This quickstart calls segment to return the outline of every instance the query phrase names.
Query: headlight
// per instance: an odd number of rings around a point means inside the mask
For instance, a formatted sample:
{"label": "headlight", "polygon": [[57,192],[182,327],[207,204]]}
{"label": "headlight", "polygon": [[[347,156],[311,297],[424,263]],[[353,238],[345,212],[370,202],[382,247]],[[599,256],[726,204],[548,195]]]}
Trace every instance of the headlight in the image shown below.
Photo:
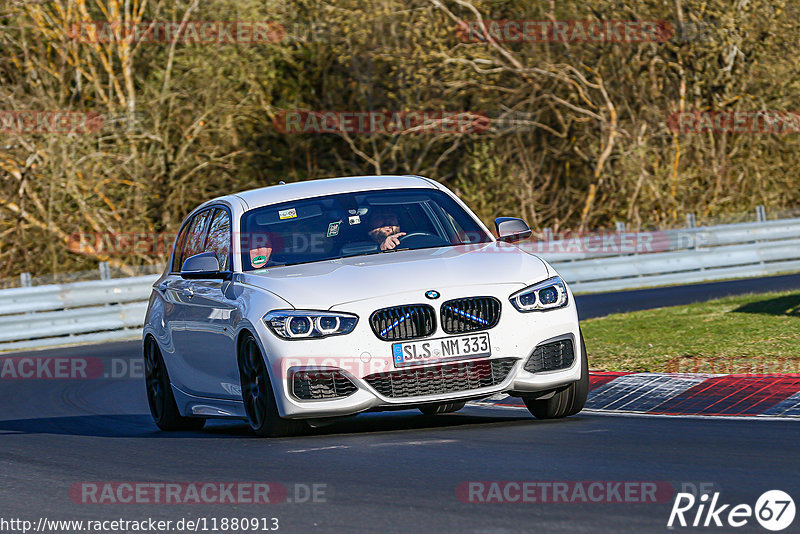
{"label": "headlight", "polygon": [[296,339],[319,338],[330,336],[347,334],[353,330],[357,323],[358,317],[350,314],[315,311],[293,310],[277,310],[267,313],[263,318],[264,323],[278,336],[285,339]]}
{"label": "headlight", "polygon": [[554,277],[526,288],[514,294],[510,297],[510,301],[515,308],[520,312],[543,311],[555,309],[563,307],[568,304],[568,295],[564,281],[559,277]]}

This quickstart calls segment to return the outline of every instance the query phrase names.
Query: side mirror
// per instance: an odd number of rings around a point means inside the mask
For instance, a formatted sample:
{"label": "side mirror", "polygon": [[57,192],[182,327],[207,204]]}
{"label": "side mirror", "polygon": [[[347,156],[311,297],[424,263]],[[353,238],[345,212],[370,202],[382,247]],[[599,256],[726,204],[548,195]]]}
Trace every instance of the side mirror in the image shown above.
{"label": "side mirror", "polygon": [[529,227],[525,221],[519,218],[503,217],[495,218],[495,225],[499,241],[510,242],[516,242],[530,237],[532,233]]}
{"label": "side mirror", "polygon": [[206,252],[190,257],[184,261],[180,274],[183,279],[221,279],[226,280],[231,278],[232,273],[228,271],[220,271],[220,267],[216,255],[212,252]]}

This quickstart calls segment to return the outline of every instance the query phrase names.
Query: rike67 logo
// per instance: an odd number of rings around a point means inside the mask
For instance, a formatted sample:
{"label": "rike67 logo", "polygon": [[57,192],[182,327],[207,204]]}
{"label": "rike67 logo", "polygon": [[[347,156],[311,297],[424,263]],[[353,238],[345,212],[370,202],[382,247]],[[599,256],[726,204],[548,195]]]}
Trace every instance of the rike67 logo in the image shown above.
{"label": "rike67 logo", "polygon": [[796,511],[794,502],[791,496],[782,490],[771,490],[762,494],[757,500],[753,508],[748,504],[723,504],[719,502],[720,493],[716,492],[711,495],[703,494],[698,497],[690,493],[677,493],[667,524],[671,529],[676,526],[685,527],[731,527],[738,528],[746,525],[754,518],[764,528],[771,531],[781,531],[789,527],[794,520]]}

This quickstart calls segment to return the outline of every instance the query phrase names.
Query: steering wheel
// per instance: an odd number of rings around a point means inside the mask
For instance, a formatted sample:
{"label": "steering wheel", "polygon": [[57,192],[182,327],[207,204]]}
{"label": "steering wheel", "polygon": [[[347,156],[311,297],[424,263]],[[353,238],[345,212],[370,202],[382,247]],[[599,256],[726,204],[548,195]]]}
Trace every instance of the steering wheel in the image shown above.
{"label": "steering wheel", "polygon": [[416,237],[437,237],[433,235],[433,234],[425,232],[413,232],[415,233],[410,233],[405,235],[398,238],[399,242],[402,243],[409,238]]}
{"label": "steering wheel", "polygon": [[449,243],[443,239],[438,235],[426,232],[414,232],[398,238],[399,241],[398,248],[419,248],[444,246]]}

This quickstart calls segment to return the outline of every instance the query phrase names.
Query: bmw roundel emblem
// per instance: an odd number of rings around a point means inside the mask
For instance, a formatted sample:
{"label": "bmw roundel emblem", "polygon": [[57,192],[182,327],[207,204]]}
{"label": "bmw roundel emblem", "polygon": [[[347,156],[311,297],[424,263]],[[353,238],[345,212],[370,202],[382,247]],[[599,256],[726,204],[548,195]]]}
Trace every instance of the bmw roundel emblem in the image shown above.
{"label": "bmw roundel emblem", "polygon": [[430,290],[425,293],[426,298],[431,299],[437,299],[440,297],[440,293],[434,290]]}

